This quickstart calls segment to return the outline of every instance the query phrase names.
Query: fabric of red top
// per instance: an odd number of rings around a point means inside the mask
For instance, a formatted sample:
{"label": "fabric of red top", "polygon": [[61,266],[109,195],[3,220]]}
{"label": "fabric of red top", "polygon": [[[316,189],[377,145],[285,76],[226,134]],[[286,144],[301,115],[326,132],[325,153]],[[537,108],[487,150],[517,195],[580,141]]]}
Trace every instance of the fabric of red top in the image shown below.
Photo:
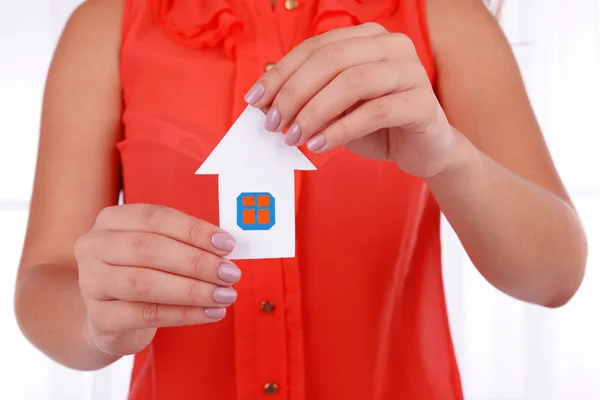
{"label": "fabric of red top", "polygon": [[[463,398],[450,334],[442,282],[439,233],[440,212],[426,185],[391,164],[367,159],[340,148],[324,154],[306,153],[319,170],[296,174],[297,257],[292,259],[242,260],[236,263],[244,273],[237,287],[238,299],[223,321],[201,326],[159,329],[153,343],[135,357],[130,394],[130,400],[251,400],[267,398],[286,400],[451,400]],[[126,0],[123,23],[121,68],[124,105],[124,139],[118,145],[121,154],[125,203],[145,202],[170,206],[218,225],[217,177],[194,174],[245,107],[243,96],[270,63],[274,63],[304,39],[328,30],[375,20],[392,32],[403,32],[412,39],[432,82],[436,81],[434,63],[428,43],[424,0],[298,0],[296,4],[280,0],[274,9],[268,0]],[[260,307],[266,301],[275,307]]]}

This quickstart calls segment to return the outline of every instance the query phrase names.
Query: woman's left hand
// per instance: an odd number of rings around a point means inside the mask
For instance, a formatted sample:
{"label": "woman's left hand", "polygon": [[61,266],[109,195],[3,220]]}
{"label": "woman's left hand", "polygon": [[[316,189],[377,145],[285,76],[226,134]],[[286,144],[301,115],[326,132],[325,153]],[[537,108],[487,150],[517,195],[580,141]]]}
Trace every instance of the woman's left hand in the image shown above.
{"label": "woman's left hand", "polygon": [[279,132],[288,126],[285,141],[288,145],[300,146],[306,143],[308,149],[314,152],[324,152],[343,145],[355,153],[375,159],[393,161],[404,171],[415,176],[426,178],[439,174],[453,164],[457,133],[450,125],[435,95],[425,70],[418,57],[413,43],[406,35],[389,32],[375,22],[334,30],[307,40],[296,47],[262,76],[245,97],[248,103],[267,112],[265,129]]}

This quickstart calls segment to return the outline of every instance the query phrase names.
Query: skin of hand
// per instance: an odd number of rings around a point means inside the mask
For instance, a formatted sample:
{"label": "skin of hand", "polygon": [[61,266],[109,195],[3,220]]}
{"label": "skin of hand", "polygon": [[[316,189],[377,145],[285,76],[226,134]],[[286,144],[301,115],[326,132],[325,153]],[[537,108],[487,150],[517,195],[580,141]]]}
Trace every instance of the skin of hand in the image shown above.
{"label": "skin of hand", "polygon": [[[504,74],[504,85],[515,89],[506,91],[496,81],[484,92],[467,96],[462,100],[448,93],[448,88],[463,85],[466,90],[489,80],[478,68],[478,79],[474,83],[462,74],[456,74],[448,81],[445,68],[440,68],[441,88],[456,121],[469,129],[469,138],[453,127],[436,96],[411,40],[406,35],[389,32],[379,24],[371,23],[334,30],[302,42],[265,73],[244,97],[247,103],[266,113],[265,128],[270,131],[286,131],[285,143],[292,146],[306,145],[310,151],[320,153],[342,146],[360,155],[393,163],[407,173],[425,180],[476,267],[489,282],[512,297],[553,308],[565,304],[574,294],[582,281],[587,254],[587,244],[581,223],[555,171],[528,103],[509,49],[496,23],[492,22],[481,4],[467,0],[441,2],[431,17],[438,21],[441,10],[447,8],[445,21],[456,15],[468,15],[474,24],[482,25],[481,35],[496,46],[493,51],[468,54],[471,61],[451,59],[452,50],[463,51],[465,46],[437,35],[435,43],[443,41],[440,59],[448,58],[448,66],[469,64],[479,57],[482,65],[490,64],[488,73]],[[515,103],[504,115],[504,124],[498,124],[489,112],[499,101]],[[478,98],[483,105],[469,110],[466,104]],[[481,122],[475,131],[469,124],[469,117]],[[471,142],[472,137],[483,148],[490,149],[487,155]],[[451,27],[459,38],[462,27]],[[491,144],[499,142],[499,137],[504,139],[496,149]],[[499,53],[504,59],[492,64]],[[523,172],[533,179],[524,179]],[[495,160],[508,160],[501,164]]]}
{"label": "skin of hand", "polygon": [[345,146],[353,152],[375,159],[395,162],[404,172],[423,178],[434,176],[457,163],[455,144],[457,133],[452,129],[435,95],[425,70],[418,57],[413,43],[406,35],[388,32],[378,24],[368,23],[362,25],[335,30],[307,40],[295,48],[270,69],[250,90],[245,98],[250,105],[267,109],[265,127],[268,131],[279,131],[288,126],[285,140],[288,145],[306,145],[312,152],[324,152],[339,146]]}
{"label": "skin of hand", "polygon": [[95,345],[105,353],[118,356],[137,353],[150,343],[159,327],[205,324],[218,321],[225,317],[226,309],[237,299],[237,293],[231,286],[241,279],[241,270],[223,257],[234,249],[235,239],[215,226],[170,208],[155,205],[133,204],[106,208],[100,213],[92,230],[79,238],[74,246],[79,272],[79,284],[86,306],[91,337]]}

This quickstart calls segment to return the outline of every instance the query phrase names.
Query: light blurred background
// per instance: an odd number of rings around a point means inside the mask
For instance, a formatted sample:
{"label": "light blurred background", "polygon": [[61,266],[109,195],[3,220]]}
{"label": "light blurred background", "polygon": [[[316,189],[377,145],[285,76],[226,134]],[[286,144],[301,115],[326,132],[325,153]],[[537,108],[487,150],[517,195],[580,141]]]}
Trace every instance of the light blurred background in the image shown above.
{"label": "light blurred background", "polygon": [[[600,400],[600,273],[597,268],[600,259],[600,0],[505,0],[500,20],[517,56],[530,96],[555,161],[585,224],[590,248],[587,275],[579,292],[569,304],[559,310],[549,310],[516,301],[492,288],[473,267],[447,223],[443,225],[444,273],[452,333],[467,400]],[[13,309],[14,282],[26,225],[36,155],[43,86],[54,47],[66,20],[81,0],[0,0],[0,400],[125,400],[132,361],[127,358],[104,370],[86,373],[71,371],[52,362],[30,345],[22,336],[16,324]]]}

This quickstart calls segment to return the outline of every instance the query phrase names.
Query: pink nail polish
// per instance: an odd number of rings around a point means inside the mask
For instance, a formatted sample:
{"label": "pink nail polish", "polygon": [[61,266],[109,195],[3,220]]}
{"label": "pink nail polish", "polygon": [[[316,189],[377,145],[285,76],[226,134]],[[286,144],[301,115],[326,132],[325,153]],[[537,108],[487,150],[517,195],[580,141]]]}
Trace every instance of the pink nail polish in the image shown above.
{"label": "pink nail polish", "polygon": [[272,107],[271,107],[267,113],[265,123],[265,129],[272,132],[276,131],[280,124],[281,120],[281,116],[279,112],[276,108]]}
{"label": "pink nail polish", "polygon": [[226,313],[226,309],[224,308],[209,308],[205,309],[205,314],[208,318],[215,319],[221,319],[225,317]]}
{"label": "pink nail polish", "polygon": [[224,263],[219,266],[217,272],[219,278],[224,281],[230,283],[237,283],[241,278],[241,270],[235,266],[231,264]]}
{"label": "pink nail polish", "polygon": [[301,130],[299,126],[295,121],[290,127],[286,133],[284,141],[288,146],[294,146],[299,140],[301,136]]}
{"label": "pink nail polish", "polygon": [[311,139],[307,142],[307,148],[311,151],[315,152],[318,151],[323,148],[326,143],[326,139],[324,135],[323,134],[319,134]]}
{"label": "pink nail polish", "polygon": [[244,97],[244,99],[249,105],[253,105],[257,103],[263,96],[265,92],[265,87],[260,83],[256,83],[248,92]]}
{"label": "pink nail polish", "polygon": [[234,238],[227,234],[223,233],[215,233],[211,239],[212,245],[216,248],[223,251],[230,252],[234,249],[236,243]]}
{"label": "pink nail polish", "polygon": [[221,287],[214,290],[213,294],[213,298],[216,303],[229,305],[235,302],[237,298],[237,293],[234,289],[230,288],[225,288]]}

